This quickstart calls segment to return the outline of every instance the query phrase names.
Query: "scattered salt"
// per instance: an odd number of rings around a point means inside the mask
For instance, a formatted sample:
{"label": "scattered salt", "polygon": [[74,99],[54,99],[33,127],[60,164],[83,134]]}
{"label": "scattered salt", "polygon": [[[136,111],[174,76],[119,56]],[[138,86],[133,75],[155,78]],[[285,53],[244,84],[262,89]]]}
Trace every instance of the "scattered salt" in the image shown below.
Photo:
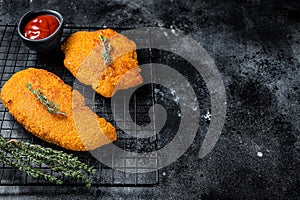
{"label": "scattered salt", "polygon": [[174,96],[176,92],[174,89],[171,89],[171,94]]}
{"label": "scattered salt", "polygon": [[259,157],[263,157],[263,153],[261,152],[257,152],[257,156]]}
{"label": "scattered salt", "polygon": [[211,120],[211,114],[208,110],[207,112],[204,116],[203,115],[204,119]]}
{"label": "scattered salt", "polygon": [[171,29],[171,33],[177,36],[178,35],[175,29]]}

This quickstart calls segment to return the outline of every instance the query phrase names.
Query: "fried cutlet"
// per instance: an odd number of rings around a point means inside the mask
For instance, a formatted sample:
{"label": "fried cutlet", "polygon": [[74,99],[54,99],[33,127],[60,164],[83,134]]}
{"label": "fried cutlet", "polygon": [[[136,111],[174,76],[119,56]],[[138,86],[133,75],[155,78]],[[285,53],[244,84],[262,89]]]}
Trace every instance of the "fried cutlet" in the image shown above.
{"label": "fried cutlet", "polygon": [[[119,89],[126,89],[140,84],[144,81],[140,74],[141,70],[138,64],[136,50],[136,44],[124,36],[111,29],[105,29],[92,32],[84,31],[79,31],[70,35],[62,45],[62,49],[65,55],[64,64],[67,69],[81,82],[87,85],[91,85],[95,91],[105,97],[110,97]],[[107,38],[111,49],[109,53],[111,62],[107,65],[104,61],[103,54],[104,47],[100,39],[100,34],[103,38]]]}
{"label": "fried cutlet", "polygon": [[[114,141],[117,137],[115,128],[103,118],[99,118],[92,110],[85,105],[85,99],[78,91],[74,90],[68,85],[63,82],[59,77],[45,70],[30,68],[15,73],[4,85],[1,91],[1,98],[3,105],[7,108],[9,112],[27,131],[44,140],[70,150],[79,151],[93,150],[101,146]],[[33,90],[40,90],[40,93],[59,106],[59,111],[67,115],[53,114],[48,112],[46,107],[29,88],[27,84],[30,84]]]}

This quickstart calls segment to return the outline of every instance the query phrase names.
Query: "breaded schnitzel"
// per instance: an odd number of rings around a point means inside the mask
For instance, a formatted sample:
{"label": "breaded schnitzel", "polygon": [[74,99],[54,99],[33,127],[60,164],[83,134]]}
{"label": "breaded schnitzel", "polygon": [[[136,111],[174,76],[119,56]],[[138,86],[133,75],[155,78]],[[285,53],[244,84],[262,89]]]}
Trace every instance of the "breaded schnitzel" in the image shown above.
{"label": "breaded schnitzel", "polygon": [[[92,150],[109,143],[117,139],[116,131],[114,127],[103,118],[99,118],[92,110],[85,105],[85,99],[78,91],[74,90],[68,85],[63,82],[59,77],[45,70],[30,68],[15,73],[4,85],[1,91],[1,99],[3,104],[8,110],[11,115],[28,131],[40,138],[46,141],[60,146],[69,150],[80,151]],[[59,106],[59,111],[65,113],[66,116],[50,113],[46,107],[28,87],[29,83],[34,91],[38,91],[47,98]]]}
{"label": "breaded schnitzel", "polygon": [[[105,97],[110,97],[119,89],[126,89],[141,84],[143,80],[140,74],[141,69],[138,65],[135,43],[124,36],[111,29],[105,29],[92,32],[82,31],[76,32],[69,36],[62,46],[62,49],[65,54],[64,64],[79,81],[87,85],[91,85],[95,91]],[[106,38],[111,48],[109,52],[110,59],[110,63],[106,65],[103,56],[103,52],[105,48],[102,43],[100,37]]]}

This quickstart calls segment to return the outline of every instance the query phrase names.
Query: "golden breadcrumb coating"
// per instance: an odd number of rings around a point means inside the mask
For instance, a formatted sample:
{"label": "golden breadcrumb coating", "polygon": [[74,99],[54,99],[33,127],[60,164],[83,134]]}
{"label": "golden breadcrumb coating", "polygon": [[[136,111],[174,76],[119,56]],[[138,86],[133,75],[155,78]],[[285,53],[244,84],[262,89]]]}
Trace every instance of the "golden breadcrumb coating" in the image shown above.
{"label": "golden breadcrumb coating", "polygon": [[[135,43],[124,36],[111,29],[105,29],[92,32],[83,31],[79,31],[70,35],[62,45],[62,49],[65,54],[64,64],[77,79],[84,84],[91,85],[95,91],[105,97],[110,97],[119,89],[126,89],[141,84],[143,80],[140,74],[141,69],[138,65]],[[108,42],[112,48],[110,52],[111,63],[107,65],[104,63],[103,56],[103,47],[99,37],[100,35],[104,37],[108,38]]]}
{"label": "golden breadcrumb coating", "polygon": [[[59,77],[45,70],[30,68],[15,73],[4,85],[1,91],[1,98],[3,105],[7,108],[9,112],[27,131],[44,140],[70,150],[77,151],[82,151],[93,150],[101,146],[109,143],[115,141],[117,137],[115,128],[103,118],[99,118],[92,110],[85,105],[85,99],[78,91],[74,90],[68,85],[63,82]],[[49,113],[46,108],[28,88],[26,84],[31,83],[33,90],[40,88],[41,93],[46,96],[49,101],[52,101],[60,106],[60,111],[66,113],[67,116]]]}

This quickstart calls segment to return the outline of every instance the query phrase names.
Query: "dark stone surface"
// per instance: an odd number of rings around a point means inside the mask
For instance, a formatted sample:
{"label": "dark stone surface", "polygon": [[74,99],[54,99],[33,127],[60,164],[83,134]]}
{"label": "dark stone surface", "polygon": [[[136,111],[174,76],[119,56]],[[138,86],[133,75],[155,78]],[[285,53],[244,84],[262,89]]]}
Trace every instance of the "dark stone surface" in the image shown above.
{"label": "dark stone surface", "polygon": [[[180,30],[197,41],[205,48],[215,61],[218,68],[222,74],[227,93],[228,105],[226,122],[221,137],[212,152],[203,159],[198,158],[198,154],[203,135],[198,133],[193,144],[184,155],[171,165],[160,170],[160,182],[158,186],[148,188],[96,187],[90,189],[73,187],[1,187],[1,194],[9,194],[2,199],[47,199],[51,197],[59,199],[67,199],[69,194],[75,199],[94,199],[98,198],[109,199],[289,199],[300,199],[300,113],[300,72],[300,12],[299,1],[295,0],[280,1],[276,0],[263,1],[259,0],[250,0],[241,2],[236,0],[220,1],[215,0],[195,1],[164,1],[144,2],[140,0],[100,1],[95,0],[89,1],[79,0],[75,1],[61,0],[25,0],[10,6],[6,5],[9,0],[0,0],[0,24],[14,24],[25,11],[37,8],[50,8],[61,12],[64,16],[67,23],[71,25],[96,26],[130,27],[159,26]],[[14,3],[20,0],[11,0]]]}

